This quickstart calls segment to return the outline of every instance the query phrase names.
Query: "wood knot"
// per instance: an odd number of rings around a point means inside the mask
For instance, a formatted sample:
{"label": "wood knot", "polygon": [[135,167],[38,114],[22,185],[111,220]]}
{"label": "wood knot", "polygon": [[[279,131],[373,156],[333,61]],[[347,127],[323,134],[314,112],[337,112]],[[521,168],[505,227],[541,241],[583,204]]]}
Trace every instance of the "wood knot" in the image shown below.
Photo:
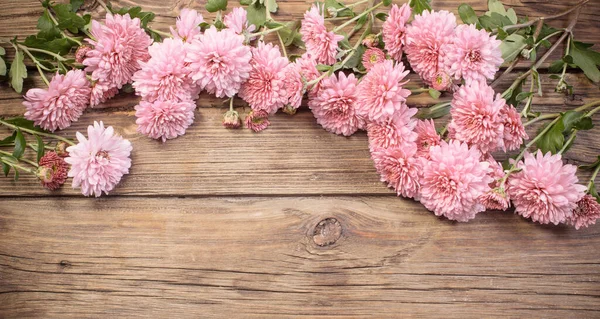
{"label": "wood knot", "polygon": [[71,262],[70,262],[67,260],[62,260],[59,262],[59,266],[64,269],[65,268],[70,268],[72,266]]}
{"label": "wood knot", "polygon": [[340,223],[337,219],[333,218],[327,218],[320,221],[316,226],[313,233],[313,240],[315,244],[321,247],[329,246],[335,243],[341,236],[342,231],[342,227]]}

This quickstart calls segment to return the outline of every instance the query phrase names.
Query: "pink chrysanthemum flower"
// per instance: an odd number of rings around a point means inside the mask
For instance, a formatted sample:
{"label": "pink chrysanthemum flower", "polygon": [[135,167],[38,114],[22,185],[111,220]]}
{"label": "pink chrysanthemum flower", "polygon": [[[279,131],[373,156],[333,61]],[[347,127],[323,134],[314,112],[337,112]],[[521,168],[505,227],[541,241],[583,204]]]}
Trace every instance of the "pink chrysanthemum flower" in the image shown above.
{"label": "pink chrysanthemum flower", "polygon": [[[299,58],[295,60],[294,64],[298,65],[301,74],[304,80],[308,83],[319,78],[321,74],[318,70],[316,60],[306,53]],[[307,88],[310,96],[311,97],[315,96],[318,92],[320,87],[320,82],[317,83]]]}
{"label": "pink chrysanthemum flower", "polygon": [[504,127],[500,111],[506,103],[499,93],[494,100],[494,90],[484,82],[472,82],[472,83],[464,85],[455,93],[451,103],[452,107],[450,112],[452,119],[448,127],[450,137],[476,147],[483,153],[493,151],[500,147],[503,147],[503,131]]}
{"label": "pink chrysanthemum flower", "polygon": [[416,141],[417,149],[417,156],[427,158],[429,158],[429,151],[430,147],[434,146],[439,145],[441,140],[441,136],[437,132],[435,126],[434,121],[430,119],[431,120],[418,120],[414,130],[417,135]]}
{"label": "pink chrysanthemum flower", "polygon": [[290,109],[295,110],[300,107],[304,93],[304,83],[302,79],[302,73],[301,66],[296,63],[290,63],[285,70],[285,84],[287,95],[288,101],[286,104]]}
{"label": "pink chrysanthemum flower", "polygon": [[103,123],[94,122],[94,125],[88,126],[88,139],[78,131],[76,135],[78,140],[78,144],[67,148],[69,156],[64,160],[72,166],[67,176],[74,178],[72,184],[73,188],[81,188],[82,194],[86,196],[94,195],[98,198],[103,192],[108,195],[120,181],[124,174],[128,174],[131,163],[130,155],[132,148],[131,143],[127,140],[116,134],[111,126],[105,128]]}
{"label": "pink chrysanthemum flower", "polygon": [[137,94],[147,101],[152,102],[159,100],[165,101],[172,100],[182,101],[191,99],[195,84],[190,76],[190,71],[185,61],[187,52],[183,42],[179,39],[166,38],[162,43],[155,43],[148,49],[151,56],[150,60],[141,63],[141,69],[134,74],[133,79],[133,85]]}
{"label": "pink chrysanthemum flower", "polygon": [[75,53],[75,61],[78,63],[83,63],[83,62],[85,59],[88,52],[92,50],[92,49],[90,46],[86,45],[82,45],[78,47]]}
{"label": "pink chrysanthemum flower", "polygon": [[328,32],[325,26],[324,19],[317,5],[313,5],[310,10],[305,13],[301,28],[302,39],[305,43],[307,52],[319,63],[331,65],[335,63],[338,49],[338,42],[344,39],[344,37],[333,32]]}
{"label": "pink chrysanthemum flower", "polygon": [[385,61],[385,54],[381,49],[377,48],[368,48],[364,53],[362,57],[362,61],[363,65],[367,71],[371,70],[375,65]]}
{"label": "pink chrysanthemum flower", "polygon": [[195,10],[186,8],[181,10],[179,15],[176,21],[176,28],[170,27],[171,32],[175,39],[180,39],[186,43],[191,43],[195,40],[198,39],[201,33],[200,25],[204,20],[202,15]]}
{"label": "pink chrysanthemum flower", "polygon": [[267,128],[271,124],[268,118],[269,114],[263,110],[253,110],[247,115],[245,119],[245,123],[246,127],[254,131],[255,132],[259,132]]}
{"label": "pink chrysanthemum flower", "polygon": [[100,81],[96,81],[91,84],[90,105],[93,108],[100,104],[105,102],[115,96],[120,91],[117,87],[108,82]]}
{"label": "pink chrysanthemum flower", "polygon": [[590,225],[595,224],[596,220],[600,218],[600,205],[594,197],[586,193],[577,203],[577,207],[575,208],[571,217],[567,218],[567,223],[574,226],[577,230],[583,227],[587,227]]}
{"label": "pink chrysanthemum flower", "polygon": [[362,117],[374,122],[385,120],[403,107],[407,97],[411,94],[410,90],[404,89],[403,86],[407,81],[402,82],[409,71],[405,71],[403,63],[394,64],[393,60],[387,60],[383,62],[375,65],[362,79],[357,89],[357,110]]}
{"label": "pink chrysanthemum flower", "polygon": [[377,171],[381,176],[381,181],[387,183],[389,187],[394,188],[399,196],[414,198],[418,197],[420,188],[419,181],[419,175],[422,169],[422,162],[415,156],[417,151],[415,143],[405,145],[401,147],[386,148],[378,148],[372,151],[371,156],[375,164]]}
{"label": "pink chrysanthemum flower", "polygon": [[407,2],[400,7],[398,7],[395,3],[389,11],[389,15],[382,27],[383,40],[385,44],[385,48],[391,57],[397,61],[400,61],[402,57],[402,48],[405,42],[407,23],[410,18],[412,11]]}
{"label": "pink chrysanthemum flower", "polygon": [[485,30],[479,30],[473,25],[460,25],[456,27],[454,40],[443,48],[445,52],[444,62],[446,68],[457,80],[463,78],[469,83],[472,81],[486,81],[486,79],[493,79],[500,66],[503,62],[502,55],[500,48],[501,41],[496,39],[496,37],[491,35]]}
{"label": "pink chrysanthemum flower", "polygon": [[510,202],[508,196],[503,188],[495,188],[491,190],[480,196],[479,201],[484,205],[486,209],[493,210],[497,210],[506,211],[510,206]]}
{"label": "pink chrysanthemum flower", "polygon": [[226,27],[232,30],[237,34],[244,35],[248,35],[255,31],[256,27],[254,25],[250,25],[247,19],[247,12],[244,8],[240,7],[235,7],[229,14],[225,15],[223,21]]}
{"label": "pink chrysanthemum flower", "polygon": [[50,190],[55,190],[61,187],[66,181],[68,177],[69,165],[63,158],[53,151],[49,151],[41,157],[38,163],[38,167],[36,174],[42,185],[44,187]]}
{"label": "pink chrysanthemum flower", "polygon": [[93,50],[87,52],[87,57],[83,62],[86,67],[85,72],[91,72],[92,80],[97,81],[107,82],[120,89],[125,84],[130,82],[133,75],[136,71],[140,69],[140,62],[149,60],[148,47],[152,44],[152,40],[141,27],[141,23],[139,18],[130,19],[129,13],[123,16],[117,14],[113,15],[107,12],[104,26],[94,19],[92,22],[91,33],[95,40],[91,39],[86,40],[94,46]]}
{"label": "pink chrysanthemum flower", "polygon": [[289,63],[288,59],[282,57],[278,46],[274,46],[270,43],[259,42],[258,47],[252,49],[251,71],[248,79],[242,86],[238,96],[247,101],[253,110],[263,110],[270,114],[274,113],[288,102],[288,93],[286,87],[286,69]]}
{"label": "pink chrysanthemum flower", "polygon": [[47,90],[38,88],[30,89],[26,94],[23,104],[27,109],[24,115],[28,120],[34,121],[35,125],[39,126],[45,130],[54,131],[58,129],[64,129],[70,126],[72,122],[77,121],[89,103],[90,93],[91,92],[89,84],[84,72],[80,70],[71,70],[64,75],[56,74],[51,80]]}
{"label": "pink chrysanthemum flower", "polygon": [[351,135],[358,130],[361,125],[362,119],[358,117],[355,111],[356,92],[357,80],[353,73],[347,76],[342,72],[338,72],[337,78],[335,74],[328,78],[321,80],[321,87],[317,95],[309,101],[309,106],[313,113],[319,124],[325,129],[330,132],[347,136]]}
{"label": "pink chrysanthemum flower", "polygon": [[481,153],[474,147],[470,147],[466,144],[458,141],[450,141],[449,143],[442,141],[439,146],[430,147],[430,160],[426,161],[423,170],[423,175],[420,181],[421,187],[421,203],[428,209],[432,211],[438,216],[444,216],[449,219],[464,222],[474,218],[477,213],[485,210],[485,206],[480,203],[478,198],[490,190],[489,184],[492,179],[488,176],[489,168],[489,163],[480,161]]}
{"label": "pink chrysanthemum flower", "polygon": [[406,30],[406,41],[404,49],[408,60],[414,71],[419,74],[424,81],[429,82],[435,75],[439,71],[443,71],[444,62],[443,58],[445,53],[441,48],[446,44],[452,42],[456,25],[456,18],[453,13],[444,10],[435,12],[430,12],[426,9],[422,14],[416,15],[411,23]]}
{"label": "pink chrysanthemum flower", "polygon": [[196,81],[200,89],[204,89],[220,98],[227,96],[232,97],[238,92],[241,86],[248,78],[251,70],[250,61],[252,57],[249,47],[244,45],[244,37],[236,34],[227,28],[219,31],[212,25],[197,41],[194,41],[190,47],[185,61],[189,63],[193,80]]}
{"label": "pink chrysanthemum flower", "polygon": [[194,117],[194,111],[196,107],[195,103],[191,100],[181,100],[183,101],[171,100],[166,101],[158,100],[151,102],[143,100],[135,107],[138,127],[137,131],[154,139],[160,139],[164,142],[168,139],[172,139],[185,134],[186,129],[193,123]]}
{"label": "pink chrysanthemum flower", "polygon": [[576,166],[568,164],[563,165],[560,155],[553,155],[549,152],[545,155],[539,150],[535,155],[528,152],[525,153],[524,160],[519,162],[516,167],[522,170],[509,176],[507,190],[517,213],[526,218],[530,218],[535,222],[546,224],[550,223],[557,224],[561,223],[572,217],[573,211],[577,206],[577,202],[584,196],[585,186],[577,184]]}
{"label": "pink chrysanthemum flower", "polygon": [[500,114],[504,128],[503,131],[503,139],[504,151],[509,150],[510,151],[519,149],[522,144],[524,139],[528,139],[529,138],[526,132],[519,113],[517,111],[512,105],[505,104],[500,110]]}
{"label": "pink chrysanthemum flower", "polygon": [[367,125],[367,131],[369,142],[369,148],[372,151],[378,148],[384,148],[403,147],[407,144],[412,144],[416,142],[418,135],[414,130],[417,123],[412,117],[417,113],[417,109],[408,107],[404,104],[402,104],[402,108],[393,115],[389,117],[384,121],[380,122],[369,122]]}
{"label": "pink chrysanthemum flower", "polygon": [[505,173],[504,168],[503,168],[501,163],[495,160],[494,157],[488,154],[488,157],[484,156],[485,162],[486,160],[489,164],[490,170],[489,176],[492,178],[492,182],[490,183],[490,187],[494,188],[500,186],[500,180],[501,180],[505,177]]}

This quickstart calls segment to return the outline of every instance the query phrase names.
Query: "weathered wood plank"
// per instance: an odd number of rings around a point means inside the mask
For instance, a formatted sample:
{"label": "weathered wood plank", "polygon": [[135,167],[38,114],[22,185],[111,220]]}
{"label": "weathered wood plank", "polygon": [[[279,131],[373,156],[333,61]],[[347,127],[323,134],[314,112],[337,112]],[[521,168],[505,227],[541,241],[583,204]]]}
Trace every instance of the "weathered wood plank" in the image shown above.
{"label": "weathered wood plank", "polygon": [[[450,318],[512,317],[587,318],[599,316],[600,246],[600,228],[594,227],[580,231],[564,227],[545,227],[528,222],[513,214],[492,212],[482,214],[471,223],[452,223],[425,212],[418,203],[378,197],[339,197],[335,198],[210,198],[200,199],[144,198],[99,199],[1,200],[0,217],[0,316],[9,318],[36,317],[88,317],[108,314],[120,317],[262,317],[326,317],[331,316],[365,318],[432,316]],[[333,217],[339,222],[340,238],[323,247],[316,245],[314,235],[319,221]],[[24,205],[34,208],[24,214]]]}

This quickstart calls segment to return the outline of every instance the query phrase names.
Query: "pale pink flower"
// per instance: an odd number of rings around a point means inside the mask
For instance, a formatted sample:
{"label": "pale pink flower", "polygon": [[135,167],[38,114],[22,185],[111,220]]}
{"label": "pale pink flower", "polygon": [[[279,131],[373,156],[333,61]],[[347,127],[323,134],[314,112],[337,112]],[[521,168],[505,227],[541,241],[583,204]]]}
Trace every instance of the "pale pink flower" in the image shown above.
{"label": "pale pink flower", "polygon": [[416,15],[410,25],[407,26],[406,33],[406,37],[404,50],[407,56],[408,61],[415,72],[419,74],[424,81],[429,82],[433,79],[436,73],[443,70],[445,53],[441,48],[446,44],[452,42],[456,25],[456,18],[453,13],[444,10],[430,12],[426,9],[422,14]]}
{"label": "pale pink flower", "polygon": [[116,134],[111,126],[105,128],[103,123],[94,122],[94,125],[88,126],[88,138],[79,132],[76,133],[78,144],[67,148],[69,156],[64,160],[72,166],[67,176],[74,178],[72,184],[73,188],[81,188],[82,193],[86,196],[94,195],[98,198],[103,192],[108,195],[120,181],[124,174],[128,174],[131,163],[130,155],[132,148],[131,143],[127,140]]}
{"label": "pale pink flower", "polygon": [[574,210],[572,216],[567,218],[567,223],[571,225],[575,226],[576,229],[580,229],[582,227],[587,227],[590,225],[595,224],[596,220],[600,218],[600,205],[597,201],[596,198],[588,194],[586,194],[577,202],[577,206]]}
{"label": "pale pink flower", "polygon": [[510,206],[510,202],[508,196],[503,188],[495,188],[491,190],[480,196],[479,201],[484,205],[486,209],[493,210],[499,210],[503,211],[507,210]]}
{"label": "pale pink flower", "polygon": [[455,30],[455,35],[452,43],[448,43],[443,49],[445,53],[444,61],[446,69],[457,79],[465,78],[466,83],[473,81],[486,81],[486,79],[493,79],[500,66],[503,62],[502,55],[500,48],[501,41],[496,39],[496,36],[490,34],[485,30],[479,30],[473,25],[458,25]]}
{"label": "pale pink flower", "polygon": [[168,139],[172,139],[185,134],[186,129],[193,123],[194,117],[194,111],[197,105],[191,100],[169,100],[165,101],[161,100],[157,100],[153,102],[143,100],[135,107],[138,127],[137,131],[154,139],[160,139],[164,142]]}
{"label": "pale pink flower", "polygon": [[335,74],[321,81],[321,87],[317,95],[313,98],[309,100],[309,106],[313,113],[319,124],[325,129],[330,132],[347,136],[351,135],[358,130],[361,125],[362,119],[358,117],[355,111],[356,92],[357,80],[353,73],[347,76],[342,72],[338,72],[337,78]]}
{"label": "pale pink flower", "polygon": [[63,75],[57,73],[51,80],[47,90],[38,88],[28,90],[24,98],[23,105],[26,107],[25,118],[34,121],[34,124],[46,130],[53,131],[60,129],[64,129],[70,126],[72,122],[77,121],[88,105],[91,91],[88,81],[83,71],[75,69],[70,71]]}
{"label": "pale pink flower", "polygon": [[55,190],[61,187],[66,181],[68,177],[69,166],[62,157],[52,150],[44,154],[40,159],[38,163],[38,167],[36,174],[42,185],[44,187],[50,190]]}
{"label": "pale pink flower", "polygon": [[407,2],[400,7],[398,7],[395,3],[390,10],[387,20],[383,23],[382,30],[383,40],[385,44],[385,48],[393,59],[400,61],[402,57],[402,48],[405,43],[406,32],[407,28],[407,23],[410,18],[412,11]]}
{"label": "pale pink flower", "polygon": [[419,175],[422,169],[422,162],[415,156],[417,151],[415,143],[405,145],[401,147],[383,148],[377,148],[371,152],[371,156],[374,161],[376,170],[381,176],[381,181],[387,183],[389,187],[394,188],[399,196],[412,198],[418,197],[420,188],[419,179]]}
{"label": "pale pink flower", "polygon": [[452,107],[450,111],[452,119],[448,127],[450,137],[468,144],[479,148],[482,153],[486,153],[497,149],[503,147],[503,131],[504,127],[500,111],[506,103],[499,93],[494,100],[494,90],[484,82],[472,82],[472,83],[464,85],[455,93],[451,103]]}
{"label": "pale pink flower", "polygon": [[504,151],[509,150],[510,151],[519,149],[522,144],[524,139],[528,139],[529,138],[526,132],[519,113],[512,105],[505,104],[500,110],[500,114],[504,128],[503,129],[503,139]]}
{"label": "pale pink flower", "polygon": [[546,224],[550,223],[557,224],[564,222],[573,215],[573,210],[577,207],[577,203],[585,194],[586,187],[577,183],[576,166],[568,164],[564,165],[561,159],[561,155],[553,155],[549,152],[544,154],[539,149],[535,155],[528,152],[524,154],[524,161],[520,161],[517,166],[521,171],[511,174],[508,180],[507,190],[517,213],[526,218],[530,218],[535,222]]}
{"label": "pale pink flower", "polygon": [[288,102],[288,93],[286,87],[286,69],[289,63],[288,59],[281,56],[278,46],[274,46],[270,43],[266,44],[262,41],[258,43],[258,47],[252,49],[252,59],[250,63],[252,68],[249,78],[242,86],[238,95],[247,102],[253,110],[264,110],[269,114],[273,114]]}
{"label": "pale pink flower", "polygon": [[335,63],[338,50],[338,42],[344,39],[344,37],[333,32],[328,32],[325,26],[323,14],[322,15],[318,6],[314,5],[305,13],[300,32],[302,35],[302,39],[305,43],[307,52],[319,63],[331,65]]}
{"label": "pale pink flower", "polygon": [[91,85],[90,106],[93,108],[113,97],[118,94],[119,90],[116,86],[112,86],[112,84],[107,82],[101,81],[94,81]]}
{"label": "pale pink flower", "polygon": [[378,148],[384,148],[403,147],[407,144],[412,144],[416,142],[418,135],[414,130],[417,123],[412,117],[417,113],[417,109],[408,107],[403,103],[401,109],[397,111],[391,116],[387,117],[385,121],[379,122],[369,122],[367,125],[367,131],[369,142],[369,148],[372,151]]}
{"label": "pale pink flower", "polygon": [[430,148],[430,160],[426,161],[423,170],[423,175],[420,181],[421,187],[420,202],[428,209],[432,211],[438,216],[444,216],[449,219],[464,222],[474,218],[477,213],[486,210],[478,198],[490,190],[489,184],[492,179],[488,176],[489,168],[489,163],[480,161],[481,154],[477,148],[468,146],[467,144],[452,140],[448,143],[443,141],[438,145]]}
{"label": "pale pink flower", "polygon": [[409,81],[402,82],[409,71],[404,69],[404,65],[400,62],[395,64],[392,60],[387,60],[383,62],[375,65],[362,79],[358,86],[357,93],[358,97],[357,102],[357,109],[360,116],[374,122],[380,121],[384,121],[390,116],[401,109],[406,101],[406,98],[411,94],[410,90],[404,89],[403,85]]}
{"label": "pale pink flower", "polygon": [[86,40],[95,47],[87,53],[86,58],[83,62],[86,67],[85,72],[91,72],[92,81],[98,81],[107,82],[120,89],[125,84],[130,82],[133,75],[136,71],[140,69],[140,62],[149,60],[148,47],[152,44],[152,40],[141,27],[141,23],[139,18],[130,19],[129,13],[123,16],[116,14],[114,15],[107,13],[104,25],[93,19],[90,32],[94,38]]}
{"label": "pale pink flower", "polygon": [[296,63],[290,63],[285,70],[285,84],[287,95],[288,102],[285,104],[293,110],[295,110],[299,108],[301,104],[304,93],[304,83],[302,77],[302,73],[301,66]]}
{"label": "pale pink flower", "polygon": [[385,54],[381,49],[377,48],[368,48],[364,53],[362,57],[362,61],[363,65],[367,71],[371,70],[375,65],[380,63],[386,60]]}
{"label": "pale pink flower", "polygon": [[248,78],[251,70],[250,61],[252,57],[249,47],[244,45],[244,37],[236,34],[227,28],[219,31],[213,26],[204,32],[199,38],[199,40],[195,40],[190,47],[185,61],[188,62],[191,70],[192,78],[196,82],[200,89],[204,89],[220,98],[227,96],[232,97],[238,92],[241,86]]}
{"label": "pale pink flower", "polygon": [[201,35],[201,31],[200,24],[204,22],[203,16],[195,10],[186,8],[181,10],[179,15],[176,21],[176,28],[170,27],[171,32],[175,39],[180,39],[186,43],[191,43]]}
{"label": "pale pink flower", "polygon": [[253,110],[246,116],[245,121],[246,127],[254,131],[255,132],[259,132],[267,128],[271,124],[268,118],[269,114],[263,110]]}
{"label": "pale pink flower", "polygon": [[166,38],[162,43],[155,43],[148,49],[151,57],[148,61],[141,63],[141,69],[134,74],[133,79],[133,86],[136,90],[136,94],[142,97],[145,101],[152,102],[159,100],[165,101],[172,100],[182,101],[192,99],[191,95],[194,90],[194,83],[190,75],[190,71],[185,61],[187,52],[183,42],[179,39]]}
{"label": "pale pink flower", "polygon": [[244,8],[240,7],[235,7],[229,14],[225,15],[223,21],[226,27],[232,30],[237,34],[244,35],[249,34],[255,31],[256,27],[253,25],[249,25],[247,18],[247,12]]}
{"label": "pale pink flower", "polygon": [[[299,58],[295,60],[294,64],[298,65],[302,77],[307,83],[317,79],[322,75],[318,70],[316,60],[306,53]],[[314,96],[319,90],[320,86],[320,82],[317,83],[307,88],[310,96]]]}
{"label": "pale pink flower", "polygon": [[237,111],[231,110],[229,111],[228,111],[224,114],[222,123],[225,128],[232,129],[237,129],[241,127],[241,120]]}
{"label": "pale pink flower", "polygon": [[416,141],[417,149],[417,156],[427,158],[429,158],[429,150],[431,146],[439,145],[441,140],[441,136],[437,133],[433,119],[428,120],[418,120],[414,130],[417,135]]}
{"label": "pale pink flower", "polygon": [[489,176],[492,178],[492,182],[490,183],[490,187],[494,188],[500,186],[500,180],[504,179],[505,173],[501,163],[495,160],[493,156],[488,154],[486,158],[486,156],[484,156],[485,161],[489,162],[490,170]]}

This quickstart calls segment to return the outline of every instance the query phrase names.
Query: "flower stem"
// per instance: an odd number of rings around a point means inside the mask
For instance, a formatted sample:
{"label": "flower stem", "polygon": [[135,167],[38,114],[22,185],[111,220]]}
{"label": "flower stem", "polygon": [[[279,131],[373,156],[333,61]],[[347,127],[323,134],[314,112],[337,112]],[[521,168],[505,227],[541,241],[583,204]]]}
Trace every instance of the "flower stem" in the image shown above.
{"label": "flower stem", "polygon": [[234,111],[233,102],[234,101],[234,97],[231,97],[230,100],[230,111]]}
{"label": "flower stem", "polygon": [[[31,169],[24,167],[15,163],[11,161],[7,161],[5,158],[1,157],[0,158],[0,162],[4,163],[16,169],[18,168],[19,169],[22,171],[27,172],[33,174],[35,174],[35,171]],[[8,155],[12,156],[12,154],[6,152],[0,151],[0,153],[5,153]]]}
{"label": "flower stem", "polygon": [[[38,167],[38,164],[32,161],[22,158],[18,159],[18,160],[29,164],[35,167]],[[0,150],[0,154],[11,156],[14,156],[10,153],[5,151]]]}
{"label": "flower stem", "polygon": [[151,30],[151,31],[158,34],[164,38],[171,38],[174,36],[170,33],[158,30],[152,29]]}
{"label": "flower stem", "polygon": [[590,179],[588,183],[588,192],[594,186],[594,182],[600,170],[600,165],[598,165],[594,170]]}
{"label": "flower stem", "polygon": [[563,154],[570,146],[573,142],[575,139],[577,133],[577,129],[573,129],[572,132],[567,140],[564,144],[560,151],[556,154]]}
{"label": "flower stem", "polygon": [[504,30],[505,31],[513,29],[517,29],[527,27],[533,25],[539,21],[544,20],[549,20],[558,18],[568,14],[586,4],[590,0],[583,0],[574,6],[565,11],[562,12],[557,14],[545,17],[540,17],[536,18],[524,23],[511,25],[507,26],[503,28]]}
{"label": "flower stem", "polygon": [[279,30],[285,27],[284,25],[271,29],[269,29],[256,33],[252,34],[253,37],[258,36],[263,36],[268,34]]}
{"label": "flower stem", "polygon": [[279,40],[281,44],[282,51],[284,55],[285,59],[286,58],[287,60],[288,56],[286,49],[285,44],[279,32],[277,32],[277,35]]}
{"label": "flower stem", "polygon": [[333,29],[333,32],[336,33],[338,32],[350,24],[358,20],[364,16],[365,15],[373,11],[383,4],[383,2],[381,2],[366,10],[360,14],[356,16],[350,20],[337,27]]}
{"label": "flower stem", "polygon": [[356,6],[367,2],[371,0],[361,0],[356,2],[355,3],[349,4],[342,8],[337,9],[336,11],[342,11],[346,9],[347,8],[352,8]]}
{"label": "flower stem", "polygon": [[9,123],[2,120],[0,120],[0,124],[12,129],[16,129],[18,128],[22,131],[26,132],[32,135],[36,135],[41,136],[57,139],[62,141],[72,146],[76,144],[72,141],[66,138],[56,135],[48,133],[40,132],[26,128],[17,126]]}
{"label": "flower stem", "polygon": [[537,117],[523,124],[525,128],[526,127],[541,120],[549,119],[553,119],[558,117],[561,115],[558,113],[554,113],[550,114],[544,114]]}
{"label": "flower stem", "polygon": [[66,61],[67,59],[57,54],[46,50],[28,47],[20,43],[18,43],[17,46],[22,49],[25,50],[29,50],[29,51],[42,53],[48,55],[49,55],[55,58],[59,61]]}

